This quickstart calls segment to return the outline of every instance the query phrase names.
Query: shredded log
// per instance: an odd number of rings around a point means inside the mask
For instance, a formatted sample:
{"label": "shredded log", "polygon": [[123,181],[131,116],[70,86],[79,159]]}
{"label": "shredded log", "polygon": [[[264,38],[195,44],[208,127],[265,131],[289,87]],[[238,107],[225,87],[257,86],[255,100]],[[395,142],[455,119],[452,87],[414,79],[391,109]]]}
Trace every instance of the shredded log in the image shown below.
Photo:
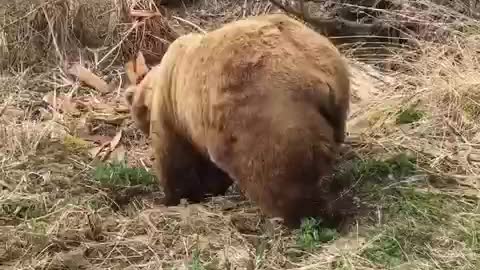
{"label": "shredded log", "polygon": [[296,16],[318,28],[324,34],[329,37],[338,36],[352,36],[371,35],[382,29],[388,28],[385,24],[379,20],[376,20],[372,23],[359,23],[355,21],[352,21],[337,17],[333,18],[314,17],[309,14],[305,5],[304,0],[295,1],[298,3],[297,7],[290,5],[284,5],[281,0],[270,0],[270,2],[285,12]]}

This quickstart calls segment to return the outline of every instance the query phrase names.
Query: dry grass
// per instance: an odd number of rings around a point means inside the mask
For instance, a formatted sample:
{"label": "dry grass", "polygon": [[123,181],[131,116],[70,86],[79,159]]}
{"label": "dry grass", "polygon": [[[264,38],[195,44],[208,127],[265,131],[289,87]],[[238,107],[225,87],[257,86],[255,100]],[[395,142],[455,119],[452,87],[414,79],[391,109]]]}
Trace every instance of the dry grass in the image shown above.
{"label": "dry grass", "polygon": [[[213,198],[202,204],[165,208],[156,201],[162,193],[151,181],[149,170],[151,162],[146,139],[131,125],[122,106],[121,88],[102,96],[63,75],[58,59],[73,55],[59,41],[56,47],[51,41],[51,31],[32,31],[31,24],[21,23],[42,10],[31,5],[13,8],[5,3],[0,5],[12,9],[6,24],[18,21],[16,32],[3,27],[0,36],[8,40],[9,67],[0,78],[0,225],[0,269],[398,269],[480,269],[480,210],[478,201],[480,164],[480,116],[479,75],[480,28],[469,27],[459,31],[458,22],[444,23],[441,43],[412,36],[420,46],[418,50],[399,49],[376,66],[351,59],[354,82],[354,99],[349,126],[355,158],[345,157],[343,172],[356,181],[352,189],[358,193],[358,198],[370,211],[358,217],[348,233],[342,234],[326,230],[311,221],[298,231],[291,231],[261,216],[257,208],[233,190],[228,196]],[[171,9],[167,30],[155,32],[160,35],[206,30],[247,15],[272,11],[266,2],[198,1],[192,7]],[[94,68],[103,57],[110,63],[128,42],[120,42],[129,30],[142,28],[119,24],[108,42],[96,57],[81,58],[85,63]],[[126,157],[128,165],[104,167],[92,158],[92,150],[105,143],[115,150],[104,158],[112,160]],[[55,33],[70,38],[73,32],[65,14],[47,9]],[[108,80],[121,80],[116,64],[98,67]],[[30,38],[12,47],[11,40],[30,35],[46,42],[37,48],[26,46]],[[431,18],[436,6],[431,3],[429,10],[407,13],[412,18]],[[47,6],[71,3],[66,1],[39,1]],[[470,25],[478,22],[464,14],[463,23]],[[448,14],[459,14],[449,9],[438,9],[446,19]],[[141,5],[150,8],[151,1],[141,1]],[[0,41],[0,53],[7,50]],[[121,129],[120,141],[114,142]],[[371,63],[379,60],[373,56]]]}
{"label": "dry grass", "polygon": [[[129,58],[140,48],[144,50],[149,62],[158,62],[169,43],[177,37],[177,33],[171,28],[167,20],[168,14],[157,8],[154,0],[143,0],[139,1],[125,0],[112,1],[90,0],[81,2],[65,0],[39,0],[34,3],[28,0],[22,0],[14,2],[6,1],[0,5],[0,15],[2,19],[2,28],[0,28],[0,67],[5,70],[21,70],[28,67],[40,71],[56,66],[64,67],[65,64],[73,61],[88,62],[97,70],[111,69],[112,65],[123,63]],[[159,13],[155,16],[130,15],[130,10],[141,11],[151,11]]]}

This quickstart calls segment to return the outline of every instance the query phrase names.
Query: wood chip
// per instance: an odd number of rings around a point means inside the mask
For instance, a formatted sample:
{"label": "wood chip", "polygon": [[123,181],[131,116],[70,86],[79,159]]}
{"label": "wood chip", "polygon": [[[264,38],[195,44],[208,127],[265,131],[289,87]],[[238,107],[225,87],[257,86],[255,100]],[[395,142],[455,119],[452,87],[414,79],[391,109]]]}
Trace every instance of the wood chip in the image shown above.
{"label": "wood chip", "polygon": [[110,88],[108,84],[102,79],[101,78],[94,74],[89,70],[79,64],[75,64],[68,70],[69,74],[76,76],[81,81],[91,87],[102,93],[106,93],[110,91]]}
{"label": "wood chip", "polygon": [[122,137],[122,130],[118,131],[114,138],[111,140],[110,145],[110,151],[114,151],[115,149],[118,145],[119,144]]}

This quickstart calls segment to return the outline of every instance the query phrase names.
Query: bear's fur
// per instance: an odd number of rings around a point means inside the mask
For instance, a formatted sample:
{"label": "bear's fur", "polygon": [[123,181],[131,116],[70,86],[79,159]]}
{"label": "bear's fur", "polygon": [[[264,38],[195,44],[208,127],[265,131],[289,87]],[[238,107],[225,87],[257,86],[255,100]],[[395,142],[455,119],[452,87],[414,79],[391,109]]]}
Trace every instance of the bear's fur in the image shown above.
{"label": "bear's fur", "polygon": [[[228,24],[207,34],[189,34],[181,37],[172,43],[160,63],[147,73],[141,82],[128,88],[127,101],[131,106],[132,116],[139,127],[152,138],[158,175],[165,192],[165,204],[176,205],[183,196],[198,202],[206,193],[223,194],[234,179],[245,194],[253,201],[257,203],[265,214],[284,218],[287,225],[297,226],[301,218],[307,216],[317,216],[325,219],[334,218],[339,213],[335,207],[346,202],[330,191],[329,177],[332,172],[338,145],[344,140],[346,119],[350,100],[350,84],[348,68],[338,51],[329,40],[286,15],[277,14],[252,17]],[[206,178],[207,173],[215,177]]]}
{"label": "bear's fur", "polygon": [[[194,202],[200,202],[207,195],[223,195],[233,182],[231,178],[208,159],[200,153],[186,140],[184,140],[180,137],[172,138],[169,144],[169,138],[166,136],[160,139],[164,142],[160,145],[153,139],[153,144],[155,152],[155,169],[166,196],[164,203],[169,206],[178,204],[180,198],[185,197]],[[130,107],[130,112],[134,121],[137,126],[144,134],[149,135],[150,131],[150,122],[151,106],[157,104],[152,99],[152,87],[155,83],[149,85],[149,79],[143,80],[149,71],[142,53],[139,53],[137,59],[126,64],[126,72],[128,80],[131,84],[126,90],[126,100]],[[158,72],[158,65],[151,73],[149,78]],[[163,153],[168,154],[168,159],[172,164],[166,163],[167,159],[163,157]]]}

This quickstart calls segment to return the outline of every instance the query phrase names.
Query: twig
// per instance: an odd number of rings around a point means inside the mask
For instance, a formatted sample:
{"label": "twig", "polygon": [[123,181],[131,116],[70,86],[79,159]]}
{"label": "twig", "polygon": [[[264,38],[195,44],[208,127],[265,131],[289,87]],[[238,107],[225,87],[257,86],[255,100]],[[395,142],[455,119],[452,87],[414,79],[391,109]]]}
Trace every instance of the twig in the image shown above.
{"label": "twig", "polygon": [[4,113],[5,113],[7,109],[10,104],[11,100],[11,98],[9,98],[5,103],[4,101],[4,105],[0,110],[0,117],[2,117]]}
{"label": "twig", "polygon": [[144,23],[142,22],[135,21],[132,26],[124,35],[118,43],[109,51],[102,57],[98,63],[98,65],[99,65],[109,57],[114,51],[120,47],[133,30],[137,28],[138,26],[139,25]]}
{"label": "twig", "polygon": [[147,18],[155,16],[161,16],[163,15],[159,12],[155,12],[146,10],[131,10],[129,14],[133,17],[145,17]]}
{"label": "twig", "polygon": [[174,18],[187,24],[193,27],[204,34],[208,33],[207,32],[197,25],[192,22],[189,21],[182,18],[176,16],[172,16],[172,18]]}
{"label": "twig", "polygon": [[120,93],[122,88],[123,80],[119,70],[116,70],[117,76],[118,74],[119,82],[119,83],[117,87],[117,92],[116,90],[117,94],[116,96],[117,98],[119,97],[121,93]]}
{"label": "twig", "polygon": [[50,32],[51,38],[52,36],[52,41],[56,50],[57,55],[61,64],[62,62],[63,64],[64,60],[63,56],[61,53],[57,42],[52,23],[48,16],[47,12],[44,7],[43,5],[41,8],[45,16]]}

